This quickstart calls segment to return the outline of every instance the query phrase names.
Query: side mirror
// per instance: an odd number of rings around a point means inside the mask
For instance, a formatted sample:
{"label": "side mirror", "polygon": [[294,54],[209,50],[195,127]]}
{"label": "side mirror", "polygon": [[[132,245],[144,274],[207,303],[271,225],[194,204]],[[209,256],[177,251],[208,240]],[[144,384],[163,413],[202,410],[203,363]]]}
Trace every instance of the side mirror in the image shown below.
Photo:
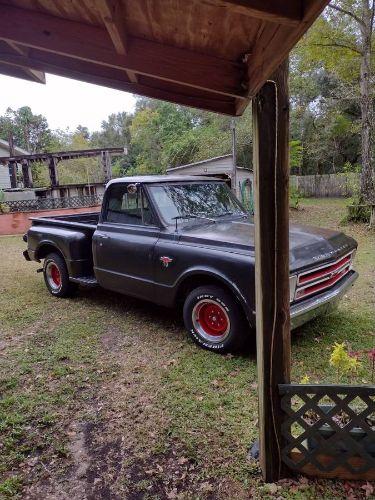
{"label": "side mirror", "polygon": [[138,189],[138,188],[137,184],[128,184],[127,186],[127,190],[128,194],[136,194]]}

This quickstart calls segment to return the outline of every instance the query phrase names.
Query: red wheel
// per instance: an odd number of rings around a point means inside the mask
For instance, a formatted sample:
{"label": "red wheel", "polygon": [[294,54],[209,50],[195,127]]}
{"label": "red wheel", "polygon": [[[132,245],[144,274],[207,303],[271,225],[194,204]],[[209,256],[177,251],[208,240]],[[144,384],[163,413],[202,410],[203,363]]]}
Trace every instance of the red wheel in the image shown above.
{"label": "red wheel", "polygon": [[55,263],[51,261],[47,264],[46,269],[46,277],[52,289],[59,289],[61,286],[61,275],[59,269]]}
{"label": "red wheel", "polygon": [[183,313],[185,326],[193,341],[202,347],[213,351],[222,353],[240,350],[245,346],[249,330],[249,326],[245,319],[243,312],[235,298],[227,291],[218,286],[212,285],[207,285],[195,289],[190,292],[185,300]]}
{"label": "red wheel", "polygon": [[207,299],[203,299],[196,304],[192,312],[192,321],[194,326],[204,339],[214,342],[218,342],[223,341],[230,331],[230,321],[228,315],[223,306],[221,306],[218,302]]}
{"label": "red wheel", "polygon": [[44,277],[46,285],[51,294],[58,297],[67,297],[73,295],[77,288],[77,285],[69,281],[69,275],[65,261],[62,256],[56,253],[52,253],[47,255],[44,261]]}

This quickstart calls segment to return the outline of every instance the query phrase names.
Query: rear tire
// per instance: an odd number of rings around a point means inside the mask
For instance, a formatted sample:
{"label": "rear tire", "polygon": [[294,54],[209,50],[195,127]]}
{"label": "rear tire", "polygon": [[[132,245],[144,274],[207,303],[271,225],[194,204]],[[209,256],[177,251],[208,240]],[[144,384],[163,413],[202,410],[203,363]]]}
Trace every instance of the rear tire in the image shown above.
{"label": "rear tire", "polygon": [[250,329],[243,312],[240,306],[232,295],[224,289],[218,286],[210,285],[197,288],[190,292],[185,301],[183,309],[184,324],[192,340],[201,347],[215,352],[222,353],[237,351],[242,350],[246,344],[246,340],[249,336]]}
{"label": "rear tire", "polygon": [[62,256],[57,253],[50,253],[45,257],[43,268],[44,279],[48,290],[54,296],[63,298],[73,296],[77,289],[77,284],[70,282],[67,267],[65,261]]}

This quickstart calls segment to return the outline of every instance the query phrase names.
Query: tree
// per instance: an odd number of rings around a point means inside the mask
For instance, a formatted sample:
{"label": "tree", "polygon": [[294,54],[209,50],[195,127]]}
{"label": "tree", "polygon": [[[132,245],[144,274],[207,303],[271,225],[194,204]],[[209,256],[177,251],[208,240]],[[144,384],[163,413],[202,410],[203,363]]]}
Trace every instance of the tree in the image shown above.
{"label": "tree", "polygon": [[337,0],[328,7],[330,7],[307,36],[308,43],[312,49],[316,47],[319,51],[312,54],[318,60],[324,63],[325,67],[338,73],[346,79],[359,82],[359,96],[361,115],[361,161],[362,165],[361,176],[361,201],[375,200],[375,175],[372,160],[372,153],[373,119],[372,115],[373,105],[373,97],[371,92],[372,70],[372,43],[374,24],[375,0]]}
{"label": "tree", "polygon": [[0,117],[0,135],[3,139],[8,140],[10,135],[12,136],[16,145],[25,149],[31,153],[43,152],[47,149],[51,141],[52,136],[48,124],[47,119],[42,115],[34,115],[30,107],[25,106],[15,110],[8,108],[4,116]]}

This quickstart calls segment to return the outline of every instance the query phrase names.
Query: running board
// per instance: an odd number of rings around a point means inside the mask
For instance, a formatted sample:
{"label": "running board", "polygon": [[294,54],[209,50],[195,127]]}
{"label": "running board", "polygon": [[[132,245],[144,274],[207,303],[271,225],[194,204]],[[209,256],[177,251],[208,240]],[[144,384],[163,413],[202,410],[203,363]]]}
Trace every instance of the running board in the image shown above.
{"label": "running board", "polygon": [[70,277],[69,280],[74,283],[87,287],[93,287],[98,286],[98,283],[95,277],[93,276],[85,276],[81,277]]}

